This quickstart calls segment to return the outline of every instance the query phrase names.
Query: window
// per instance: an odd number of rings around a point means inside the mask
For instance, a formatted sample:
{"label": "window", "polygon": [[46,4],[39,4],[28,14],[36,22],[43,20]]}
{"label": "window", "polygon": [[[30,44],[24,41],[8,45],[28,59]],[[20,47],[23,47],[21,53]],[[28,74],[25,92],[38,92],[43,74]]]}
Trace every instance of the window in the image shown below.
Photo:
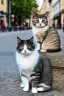
{"label": "window", "polygon": [[1,0],[1,4],[4,4],[4,0]]}

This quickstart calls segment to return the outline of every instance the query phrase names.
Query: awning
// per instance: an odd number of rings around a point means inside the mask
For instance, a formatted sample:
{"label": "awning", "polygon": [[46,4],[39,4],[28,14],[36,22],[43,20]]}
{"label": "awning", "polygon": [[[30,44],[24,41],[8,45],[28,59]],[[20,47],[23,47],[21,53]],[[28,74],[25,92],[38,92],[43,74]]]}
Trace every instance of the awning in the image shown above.
{"label": "awning", "polygon": [[0,15],[0,20],[4,20],[4,16]]}

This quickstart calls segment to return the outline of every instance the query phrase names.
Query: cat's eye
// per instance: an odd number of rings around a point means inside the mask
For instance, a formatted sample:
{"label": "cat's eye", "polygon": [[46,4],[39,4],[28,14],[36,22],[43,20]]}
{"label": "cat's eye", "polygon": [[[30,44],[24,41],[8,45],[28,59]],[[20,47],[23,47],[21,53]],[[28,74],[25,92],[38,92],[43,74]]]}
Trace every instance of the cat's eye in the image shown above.
{"label": "cat's eye", "polygon": [[43,23],[45,23],[45,20],[42,20]]}
{"label": "cat's eye", "polygon": [[21,45],[20,48],[21,50],[23,47],[23,45]]}
{"label": "cat's eye", "polygon": [[45,23],[47,26],[48,22],[48,21],[46,21]]}
{"label": "cat's eye", "polygon": [[32,21],[35,26],[36,22],[37,21]]}
{"label": "cat's eye", "polygon": [[37,23],[37,20],[33,21],[36,23]]}
{"label": "cat's eye", "polygon": [[38,23],[39,23],[39,20],[35,21]]}

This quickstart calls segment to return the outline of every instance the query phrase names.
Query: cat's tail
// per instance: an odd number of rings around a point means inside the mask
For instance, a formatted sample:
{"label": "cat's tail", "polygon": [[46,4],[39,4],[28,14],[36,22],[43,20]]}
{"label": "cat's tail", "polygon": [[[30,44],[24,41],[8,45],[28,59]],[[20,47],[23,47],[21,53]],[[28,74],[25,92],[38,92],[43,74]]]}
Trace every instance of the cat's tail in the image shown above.
{"label": "cat's tail", "polygon": [[61,51],[61,48],[57,49],[47,49],[46,52],[57,52]]}

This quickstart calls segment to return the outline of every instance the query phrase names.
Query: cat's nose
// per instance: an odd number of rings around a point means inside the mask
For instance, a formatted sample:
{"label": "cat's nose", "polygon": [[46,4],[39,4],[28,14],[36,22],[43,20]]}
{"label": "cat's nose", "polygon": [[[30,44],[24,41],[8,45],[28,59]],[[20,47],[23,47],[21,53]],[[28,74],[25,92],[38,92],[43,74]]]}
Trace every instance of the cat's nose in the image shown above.
{"label": "cat's nose", "polygon": [[26,53],[26,50],[23,51]]}
{"label": "cat's nose", "polygon": [[40,25],[41,27],[41,22]]}

